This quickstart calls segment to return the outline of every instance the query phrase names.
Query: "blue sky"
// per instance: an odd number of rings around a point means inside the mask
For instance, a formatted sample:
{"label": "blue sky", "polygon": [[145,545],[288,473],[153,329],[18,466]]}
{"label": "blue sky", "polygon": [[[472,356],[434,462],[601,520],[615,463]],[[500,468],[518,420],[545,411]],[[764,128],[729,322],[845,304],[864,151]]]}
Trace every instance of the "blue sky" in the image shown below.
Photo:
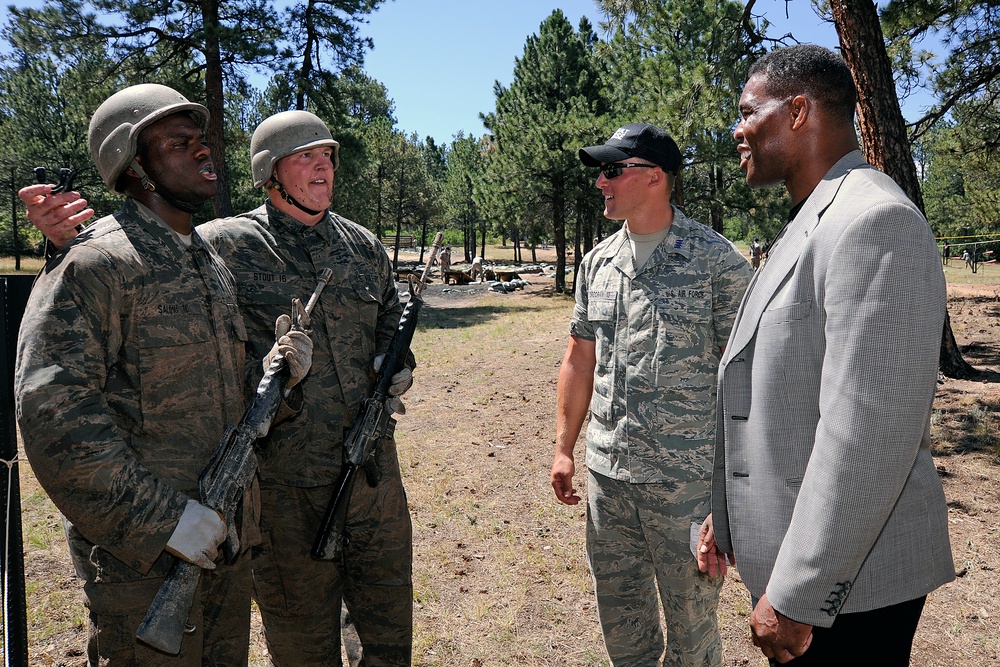
{"label": "blue sky", "polygon": [[[394,103],[399,129],[407,133],[416,132],[420,138],[431,136],[439,143],[449,143],[459,130],[478,136],[485,131],[477,115],[494,110],[493,83],[510,84],[515,58],[521,56],[527,36],[538,33],[540,23],[559,7],[575,27],[584,14],[599,32],[600,15],[593,0],[391,0],[384,3],[361,30],[374,41],[374,49],[366,54],[365,70],[385,85]],[[776,25],[772,34],[793,33],[798,39],[832,47],[838,44],[834,27],[820,20],[812,10],[810,0],[757,0],[754,10]],[[905,102],[903,110],[908,120],[914,120],[931,101],[927,95]],[[12,0],[19,6],[42,6],[44,0]],[[6,1],[0,9],[0,22],[7,23]]]}
{"label": "blue sky", "polygon": [[[493,81],[509,85],[514,69],[514,59],[523,53],[525,41],[556,8],[560,8],[575,27],[585,14],[599,33],[600,13],[592,0],[394,0],[383,4],[362,31],[375,42],[375,49],[365,57],[365,71],[385,85],[396,106],[397,127],[407,133],[415,132],[422,138],[429,135],[438,143],[449,142],[458,130],[478,136],[485,131],[478,115],[494,109]],[[812,11],[810,0],[793,0],[787,4],[790,18],[785,18],[785,0],[758,0],[753,12],[765,15],[779,35],[790,31],[800,40],[832,47],[837,46],[837,36],[832,24],[825,23]],[[910,120],[921,110],[909,103],[903,112]]]}
{"label": "blue sky", "polygon": [[[478,117],[478,113],[492,111],[494,107],[493,85],[496,80],[507,86],[511,81],[515,58],[521,56],[527,36],[538,33],[540,23],[559,7],[575,27],[583,15],[588,16],[600,35],[600,15],[593,0],[393,0],[382,5],[363,28],[363,34],[373,39],[376,48],[366,55],[365,71],[384,84],[394,102],[399,128],[407,133],[416,132],[420,138],[430,135],[439,143],[450,143],[454,134],[460,130],[478,136],[485,131]],[[835,47],[838,43],[834,27],[820,20],[813,11],[809,0],[757,0],[754,12],[765,16],[775,25],[776,35],[792,32],[799,40]],[[911,120],[919,115],[919,102],[904,106],[904,115]],[[785,19],[786,3],[789,17]]]}

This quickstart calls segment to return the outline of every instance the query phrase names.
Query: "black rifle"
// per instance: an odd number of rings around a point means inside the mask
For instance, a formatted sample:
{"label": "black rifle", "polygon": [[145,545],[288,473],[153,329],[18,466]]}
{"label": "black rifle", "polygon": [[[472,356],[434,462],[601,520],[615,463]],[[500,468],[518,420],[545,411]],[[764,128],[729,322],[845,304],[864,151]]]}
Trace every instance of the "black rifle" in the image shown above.
{"label": "black rifle", "polygon": [[357,474],[372,458],[379,443],[396,424],[385,404],[393,376],[403,369],[415,330],[419,311],[423,303],[422,295],[444,235],[438,232],[433,243],[428,261],[419,280],[415,280],[411,273],[409,278],[410,296],[402,312],[397,329],[379,368],[373,393],[362,404],[359,414],[344,442],[344,462],[334,493],[314,542],[311,555],[315,560],[334,560],[339,558],[346,540],[345,531],[348,504]]}
{"label": "black rifle", "polygon": [[[283,354],[275,354],[257,387],[255,396],[237,425],[228,427],[210,461],[199,477],[199,488],[202,504],[221,513],[227,527],[227,536],[222,548],[226,563],[235,560],[240,550],[238,530],[242,499],[258,468],[253,448],[256,440],[266,434],[279,408],[290,373]],[[179,558],[173,564],[136,633],[137,638],[153,647],[172,655],[179,654],[188,619],[198,587],[202,568]],[[292,301],[292,330],[305,330],[309,325],[309,316],[333,273],[331,269],[323,269],[315,290],[304,309],[297,298]]]}

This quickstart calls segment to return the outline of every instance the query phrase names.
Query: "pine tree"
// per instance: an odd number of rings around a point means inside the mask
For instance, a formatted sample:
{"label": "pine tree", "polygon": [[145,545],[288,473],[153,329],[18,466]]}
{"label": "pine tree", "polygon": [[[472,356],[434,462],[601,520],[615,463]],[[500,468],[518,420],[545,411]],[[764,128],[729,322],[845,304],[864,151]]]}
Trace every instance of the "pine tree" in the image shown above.
{"label": "pine tree", "polygon": [[496,112],[483,118],[493,136],[489,163],[491,189],[504,201],[518,200],[517,206],[505,206],[507,210],[517,210],[527,223],[546,221],[546,231],[552,234],[557,254],[555,290],[565,292],[566,246],[566,222],[581,183],[582,166],[577,155],[579,147],[595,142],[596,119],[603,111],[599,77],[591,50],[592,28],[586,19],[582,20],[580,33],[575,32],[563,13],[557,9],[541,24],[539,34],[528,37],[522,57],[516,59],[512,83],[508,88],[495,84]]}

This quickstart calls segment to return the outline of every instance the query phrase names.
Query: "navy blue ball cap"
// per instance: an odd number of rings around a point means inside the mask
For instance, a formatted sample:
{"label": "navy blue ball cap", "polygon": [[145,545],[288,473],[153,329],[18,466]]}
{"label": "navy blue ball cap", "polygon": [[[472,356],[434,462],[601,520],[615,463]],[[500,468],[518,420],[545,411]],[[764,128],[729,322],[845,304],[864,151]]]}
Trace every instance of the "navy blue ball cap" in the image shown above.
{"label": "navy blue ball cap", "polygon": [[642,123],[626,124],[616,130],[604,145],[587,147],[579,149],[579,158],[586,166],[597,167],[607,163],[624,160],[631,157],[642,158],[657,165],[665,171],[676,174],[681,164],[681,156],[678,146],[666,131],[653,125]]}

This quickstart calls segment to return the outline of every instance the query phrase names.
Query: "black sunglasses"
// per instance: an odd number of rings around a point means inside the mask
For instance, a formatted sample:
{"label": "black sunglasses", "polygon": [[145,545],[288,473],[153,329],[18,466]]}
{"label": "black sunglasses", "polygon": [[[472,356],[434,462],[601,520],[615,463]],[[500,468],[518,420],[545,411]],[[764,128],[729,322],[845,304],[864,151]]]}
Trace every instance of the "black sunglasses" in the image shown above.
{"label": "black sunglasses", "polygon": [[628,168],[655,168],[657,165],[638,163],[630,163],[614,162],[601,165],[599,169],[607,179],[614,179],[622,174],[623,169]]}

